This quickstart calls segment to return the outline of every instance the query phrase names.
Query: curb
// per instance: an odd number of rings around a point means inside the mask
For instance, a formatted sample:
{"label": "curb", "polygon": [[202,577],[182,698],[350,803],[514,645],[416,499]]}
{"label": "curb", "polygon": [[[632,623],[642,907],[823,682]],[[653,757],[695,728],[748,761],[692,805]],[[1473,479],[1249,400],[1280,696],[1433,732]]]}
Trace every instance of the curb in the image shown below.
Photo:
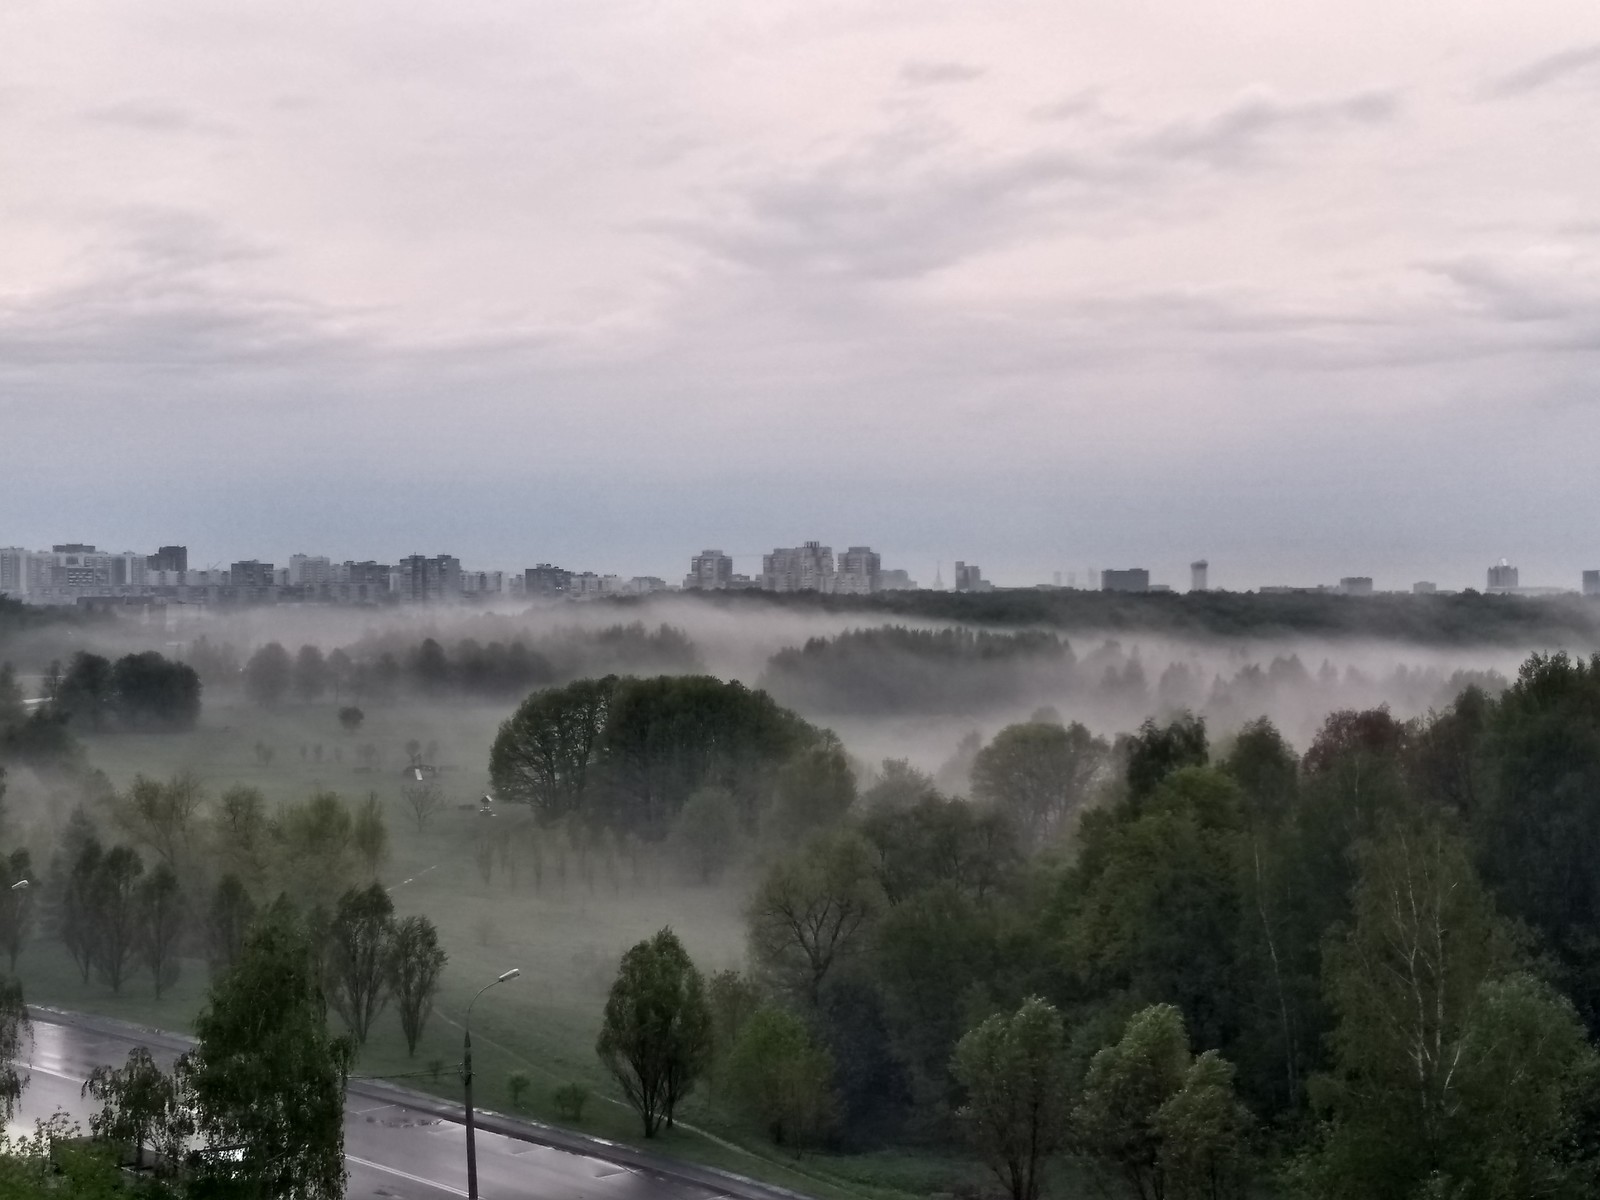
{"label": "curb", "polygon": [[[488,1110],[474,1109],[475,1127],[523,1142],[602,1161],[718,1192],[738,1200],[813,1200],[806,1194],[716,1168],[700,1166],[661,1156],[627,1145]],[[126,1040],[180,1052],[196,1045],[193,1037],[119,1020],[44,1006],[27,1005],[30,1018],[36,1022],[79,1027]],[[437,1118],[462,1125],[465,1116],[461,1107],[431,1095],[377,1078],[350,1079],[346,1094],[402,1105]]]}

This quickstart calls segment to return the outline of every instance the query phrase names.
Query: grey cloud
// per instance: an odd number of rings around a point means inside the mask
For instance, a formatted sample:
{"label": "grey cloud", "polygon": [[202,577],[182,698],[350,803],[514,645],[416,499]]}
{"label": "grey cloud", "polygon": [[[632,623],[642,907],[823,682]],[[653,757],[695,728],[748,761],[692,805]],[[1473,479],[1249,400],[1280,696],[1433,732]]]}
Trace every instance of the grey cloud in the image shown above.
{"label": "grey cloud", "polygon": [[1220,170],[1251,170],[1298,137],[1326,136],[1341,126],[1372,126],[1391,120],[1399,106],[1393,93],[1368,91],[1327,99],[1287,103],[1267,94],[1249,95],[1219,112],[1136,131],[1110,130],[1069,145],[1062,136],[1045,145],[1008,154],[979,154],[953,141],[881,136],[813,167],[745,181],[733,188],[732,217],[715,223],[685,224],[679,230],[723,258],[760,270],[887,279],[917,276],[1040,230],[1041,224],[1110,213],[1125,228],[1166,201],[1181,169],[1197,164]]}
{"label": "grey cloud", "polygon": [[132,273],[185,273],[267,258],[269,253],[263,245],[229,230],[209,216],[189,210],[153,205],[126,205],[109,210],[102,218],[110,242],[122,251]]}
{"label": "grey cloud", "polygon": [[1397,96],[1391,91],[1365,91],[1331,99],[1287,103],[1267,92],[1248,94],[1223,110],[1202,118],[1176,121],[1135,140],[1130,148],[1133,153],[1161,158],[1199,160],[1218,167],[1246,165],[1262,153],[1269,138],[1285,132],[1320,132],[1342,125],[1376,125],[1392,120],[1399,108]]}
{"label": "grey cloud", "polygon": [[208,217],[184,210],[152,206],[124,206],[101,214],[101,271],[89,281],[16,299],[0,309],[0,363],[14,380],[40,367],[85,368],[111,366],[160,369],[177,366],[288,365],[350,354],[351,341],[334,330],[350,319],[289,296],[267,294],[230,284],[218,273],[233,265],[263,258],[267,251]]}
{"label": "grey cloud", "polygon": [[1085,117],[1104,115],[1099,89],[1085,89],[1054,102],[1034,108],[1029,114],[1031,119],[1042,122],[1055,122],[1076,120]]}
{"label": "grey cloud", "polygon": [[901,66],[900,77],[905,83],[915,86],[935,86],[968,82],[981,77],[987,72],[982,68],[954,61],[912,61]]}
{"label": "grey cloud", "polygon": [[1431,270],[1454,285],[1479,329],[1500,350],[1557,352],[1588,357],[1600,353],[1600,280],[1565,270],[1556,274],[1530,272],[1517,263],[1500,263],[1484,256],[1431,264]]}
{"label": "grey cloud", "polygon": [[196,134],[210,136],[229,136],[232,131],[226,124],[192,112],[172,102],[149,97],[133,97],[85,110],[82,116],[90,122],[149,133],[170,134]]}
{"label": "grey cloud", "polygon": [[1528,64],[1495,80],[1487,89],[1487,95],[1496,98],[1515,97],[1533,92],[1574,76],[1586,75],[1600,68],[1600,43],[1560,51]]}

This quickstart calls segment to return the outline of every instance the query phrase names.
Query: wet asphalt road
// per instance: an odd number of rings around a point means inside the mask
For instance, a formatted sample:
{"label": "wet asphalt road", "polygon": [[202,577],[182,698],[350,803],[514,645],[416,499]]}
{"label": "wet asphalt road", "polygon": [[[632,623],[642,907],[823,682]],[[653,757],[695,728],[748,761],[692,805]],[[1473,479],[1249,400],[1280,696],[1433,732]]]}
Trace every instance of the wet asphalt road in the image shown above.
{"label": "wet asphalt road", "polygon": [[[466,1196],[464,1126],[409,1107],[353,1092],[347,1096],[345,1131],[349,1197],[431,1200]],[[735,1194],[730,1190],[698,1185],[583,1154],[536,1144],[480,1129],[476,1137],[480,1198],[489,1200],[697,1200]],[[34,1120],[61,1109],[86,1126],[91,1105],[80,1096],[81,1083],[95,1066],[105,1063],[121,1065],[137,1038],[114,1032],[35,1020],[30,1080],[12,1130],[31,1130]],[[174,1052],[151,1045],[158,1061],[170,1061]]]}

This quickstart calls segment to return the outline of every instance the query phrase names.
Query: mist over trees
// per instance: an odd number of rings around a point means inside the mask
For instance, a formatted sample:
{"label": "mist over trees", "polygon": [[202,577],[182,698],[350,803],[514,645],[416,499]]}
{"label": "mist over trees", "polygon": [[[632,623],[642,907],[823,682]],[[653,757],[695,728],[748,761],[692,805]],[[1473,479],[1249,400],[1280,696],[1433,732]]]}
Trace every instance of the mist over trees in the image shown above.
{"label": "mist over trees", "polygon": [[[152,1004],[231,977],[261,929],[285,919],[297,931],[328,1038],[428,1061],[464,971],[533,946],[588,1067],[563,1088],[602,1087],[634,1109],[636,1134],[673,1141],[683,1120],[786,1156],[828,1156],[829,1170],[865,1151],[946,1163],[962,1143],[1007,1194],[1321,1197],[1586,1196],[1597,1184],[1600,892],[1590,886],[1600,830],[1600,659],[1535,654],[1510,681],[1431,664],[1363,673],[1277,647],[1191,655],[1049,632],[849,630],[778,655],[748,654],[775,692],[679,668],[714,644],[641,626],[587,633],[563,662],[611,662],[596,647],[658,646],[678,659],[663,673],[546,674],[514,684],[491,669],[510,649],[415,631],[266,655],[281,689],[247,692],[256,645],[206,697],[226,696],[230,759],[158,776],[146,764],[185,734],[88,706],[114,655],[79,672],[74,712],[28,694],[68,684],[0,674],[0,727],[18,730],[47,712],[75,749],[59,770],[4,758],[29,798],[22,822],[0,813],[0,859],[15,882],[41,863],[38,885],[0,899],[0,943],[21,970],[47,955],[98,1001]],[[161,1114],[160,1086],[132,1062],[101,1082]],[[472,708],[479,762],[423,715]],[[427,910],[447,888],[472,899],[472,924]],[[142,748],[108,778],[92,769],[121,740]],[[523,1082],[517,1099],[544,1120],[548,1087]],[[1388,688],[1407,698],[1393,707],[1358,702]],[[441,885],[419,904],[423,865]],[[279,729],[307,729],[297,756]],[[674,928],[626,947],[671,914]]]}

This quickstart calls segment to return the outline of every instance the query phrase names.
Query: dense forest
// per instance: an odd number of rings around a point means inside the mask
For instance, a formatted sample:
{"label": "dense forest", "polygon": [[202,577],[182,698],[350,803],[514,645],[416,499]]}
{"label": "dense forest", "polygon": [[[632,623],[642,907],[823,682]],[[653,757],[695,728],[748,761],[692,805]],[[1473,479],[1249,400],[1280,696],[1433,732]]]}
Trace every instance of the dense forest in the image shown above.
{"label": "dense forest", "polygon": [[[495,747],[495,782],[506,794],[552,815],[582,811],[711,856],[745,838],[762,863],[746,907],[752,959],[748,979],[716,979],[710,1008],[738,1087],[760,1092],[758,1054],[739,1047],[774,1021],[793,1021],[790,1054],[830,1065],[777,1106],[772,1135],[855,1144],[938,1141],[964,1128],[991,1155],[1021,1134],[974,1107],[984,1090],[1039,1087],[1037,1056],[971,1051],[969,1039],[1020,1036],[1045,1013],[1062,1096],[1054,1144],[1143,1195],[1231,1193],[1253,1171],[1310,1195],[1407,1198],[1425,1195],[1583,1195],[1594,1184],[1597,1063],[1591,1040],[1600,1027],[1600,880],[1591,867],[1600,839],[1600,661],[1535,656],[1498,700],[1471,688],[1430,719],[1401,723],[1384,710],[1333,712],[1312,744],[1297,754],[1265,719],[1215,748],[1199,718],[1152,722],[1113,743],[1046,721],[1007,728],[976,756],[970,799],[941,795],[926,776],[893,762],[858,796],[826,735],[809,734],[769,781],[733,765],[764,756],[736,737],[706,752],[728,728],[761,729],[759,693],[711,699],[713,685],[678,681],[678,696],[643,717],[622,717],[587,683],[534,697],[505,725]],[[640,807],[637,762],[616,770],[621,745],[655,747],[675,782]],[[697,729],[702,749],[681,757],[655,730]],[[1014,1190],[1014,1156],[1008,1148],[999,1167]],[[1179,1133],[1174,1105],[1197,1127]],[[615,697],[637,684],[600,682]]]}

